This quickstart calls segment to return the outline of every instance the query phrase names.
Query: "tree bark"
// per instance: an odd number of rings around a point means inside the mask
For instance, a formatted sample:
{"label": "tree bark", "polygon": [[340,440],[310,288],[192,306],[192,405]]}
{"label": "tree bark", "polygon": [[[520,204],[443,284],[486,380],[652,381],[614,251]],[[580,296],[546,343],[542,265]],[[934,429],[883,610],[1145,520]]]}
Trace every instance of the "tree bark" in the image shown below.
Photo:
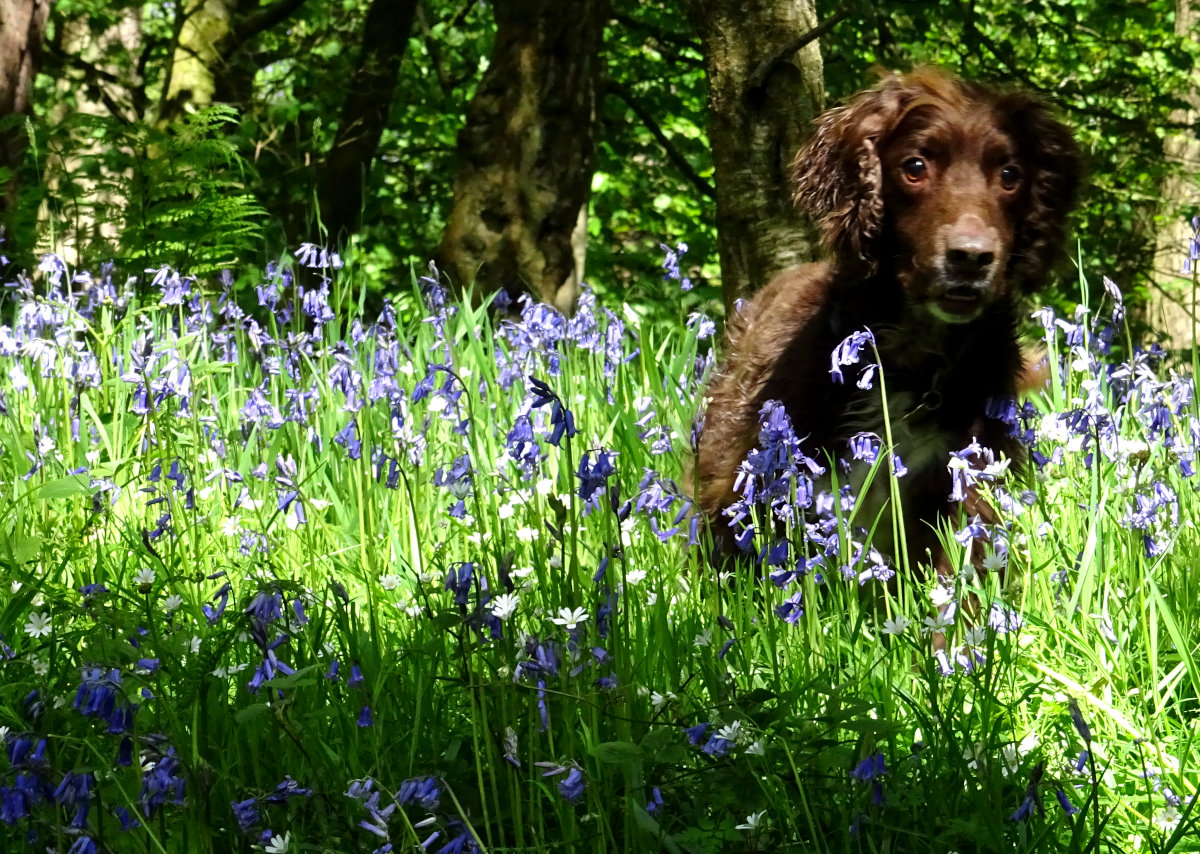
{"label": "tree bark", "polygon": [[609,9],[609,0],[495,0],[497,31],[490,63],[467,110],[466,121],[458,139],[459,166],[454,185],[454,201],[438,254],[439,266],[458,290],[473,286],[477,295],[505,288],[512,296],[524,291],[566,310],[573,305],[580,269],[572,244],[572,233],[586,212],[594,167],[597,100],[602,66],[600,50]]}
{"label": "tree bark", "polygon": [[[1189,106],[1172,112],[1171,122],[1189,124],[1192,130],[1168,133],[1164,141],[1165,158],[1175,169],[1162,183],[1159,205],[1160,225],[1156,239],[1152,289],[1148,309],[1150,325],[1166,334],[1170,349],[1185,350],[1195,345],[1194,333],[1200,322],[1195,320],[1200,299],[1191,286],[1191,276],[1181,276],[1182,262],[1192,234],[1191,217],[1200,213],[1200,134],[1196,131],[1200,123],[1200,69],[1192,71],[1192,88],[1182,96]],[[1175,33],[1200,41],[1200,3],[1195,0],[1176,0]]]}
{"label": "tree bark", "polygon": [[364,21],[361,54],[344,102],[334,143],[323,164],[318,181],[318,197],[322,222],[333,239],[345,238],[358,227],[362,213],[364,183],[389,115],[401,65],[415,16],[417,0],[373,0]]}
{"label": "tree bark", "polygon": [[815,40],[788,56],[787,47],[818,25],[813,0],[685,0],[689,17],[703,44],[709,92],[709,138],[714,160],[716,188],[716,216],[722,283],[727,309],[738,298],[755,292],[780,272],[814,258],[816,234],[795,209],[791,200],[791,161],[807,134],[809,124],[824,108],[822,60]]}
{"label": "tree bark", "polygon": [[221,63],[220,45],[227,40],[231,31],[231,18],[235,10],[230,0],[194,0],[189,3],[181,3],[176,13],[182,18],[177,25],[178,36],[169,70],[169,76],[164,98],[160,107],[158,119],[163,124],[179,119],[190,109],[210,105],[213,101],[215,86],[215,70]]}
{"label": "tree bark", "polygon": [[[47,19],[53,0],[0,0],[0,119],[28,112],[34,80],[41,63]],[[20,166],[24,150],[24,133],[18,128],[0,129],[0,168],[10,169],[15,173]],[[14,210],[18,186],[14,175],[0,190],[0,224],[7,224]],[[6,245],[7,250],[12,251],[12,245]]]}

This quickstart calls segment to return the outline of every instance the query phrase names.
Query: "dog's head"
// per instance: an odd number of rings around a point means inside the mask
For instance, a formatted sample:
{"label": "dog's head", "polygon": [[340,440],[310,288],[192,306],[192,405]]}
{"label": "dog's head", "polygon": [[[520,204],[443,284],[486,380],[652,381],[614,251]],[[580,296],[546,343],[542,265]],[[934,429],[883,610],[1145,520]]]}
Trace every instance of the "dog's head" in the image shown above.
{"label": "dog's head", "polygon": [[906,75],[893,75],[818,119],[815,137],[796,155],[796,203],[815,219],[828,246],[842,259],[889,272],[901,283],[909,299],[945,323],[967,323],[1009,292],[1039,286],[1063,243],[1066,218],[1074,202],[1080,169],[1079,153],[1069,130],[1050,115],[1044,104],[1026,95],[1000,92],[958,80],[936,70],[922,69]]}

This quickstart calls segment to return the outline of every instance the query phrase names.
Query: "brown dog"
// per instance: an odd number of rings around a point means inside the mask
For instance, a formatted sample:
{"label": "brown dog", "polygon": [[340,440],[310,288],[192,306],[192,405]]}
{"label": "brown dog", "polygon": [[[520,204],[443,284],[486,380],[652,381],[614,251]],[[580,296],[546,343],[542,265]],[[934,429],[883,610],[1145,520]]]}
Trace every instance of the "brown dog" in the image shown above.
{"label": "brown dog", "polygon": [[[725,360],[712,380],[699,445],[699,500],[719,544],[732,549],[733,531],[722,513],[741,497],[734,489],[739,467],[759,441],[760,412],[767,401],[781,401],[807,454],[823,464],[846,453],[848,440],[863,431],[885,436],[880,391],[858,389],[853,379],[839,384],[831,378],[831,351],[851,333],[868,328],[873,333],[885,379],[895,450],[908,470],[899,482],[910,564],[940,550],[935,526],[954,512],[949,457],[974,441],[1019,462],[1022,450],[1005,423],[989,415],[989,399],[1015,395],[1026,366],[1016,335],[1015,298],[1042,285],[1063,241],[1065,220],[1074,202],[1079,176],[1079,153],[1069,131],[1028,95],[999,92],[928,69],[890,77],[818,119],[815,136],[795,158],[796,203],[814,218],[832,257],[780,274],[730,320]],[[882,476],[870,489],[872,506],[881,510],[890,498]],[[966,511],[989,515],[987,506],[970,493]],[[895,549],[889,538],[876,537],[881,549]]]}

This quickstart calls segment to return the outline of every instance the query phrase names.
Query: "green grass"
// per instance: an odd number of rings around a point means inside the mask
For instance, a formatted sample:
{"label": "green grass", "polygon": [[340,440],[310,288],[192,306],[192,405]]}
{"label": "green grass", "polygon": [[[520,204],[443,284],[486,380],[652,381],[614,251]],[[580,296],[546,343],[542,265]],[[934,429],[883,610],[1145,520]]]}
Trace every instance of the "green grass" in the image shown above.
{"label": "green grass", "polygon": [[[586,306],[569,330],[547,309],[504,324],[480,307],[422,302],[420,282],[393,297],[396,321],[354,318],[367,287],[357,271],[310,261],[271,312],[254,295],[169,277],[142,299],[95,280],[86,290],[51,265],[13,292],[0,338],[0,634],[0,718],[9,761],[0,760],[0,842],[5,850],[112,851],[396,851],[809,851],[820,852],[1195,851],[1200,617],[1194,477],[1184,475],[1200,435],[1190,379],[1140,372],[1133,384],[1107,368],[1098,327],[1054,326],[1051,354],[1067,364],[1034,418],[1046,463],[1024,481],[992,484],[1017,500],[997,536],[1010,543],[1007,573],[958,578],[951,592],[902,572],[891,586],[842,581],[841,566],[856,576],[853,517],[837,515],[840,544],[824,568],[779,587],[745,567],[723,577],[690,545],[686,496],[671,494],[690,460],[691,431],[709,345],[690,328],[635,327],[636,314]],[[921,626],[947,595],[981,609],[947,629],[949,655],[938,658]],[[521,469],[509,435],[525,416],[537,458]],[[611,459],[613,470],[584,501],[579,467]],[[1020,629],[1000,632],[987,625],[991,604],[1019,613]],[[577,433],[550,444],[557,407],[570,410]],[[775,614],[799,590],[804,613],[791,623]],[[534,407],[530,376],[546,383],[556,400]],[[288,775],[302,791],[276,791]],[[911,621],[892,635],[885,619]]]}

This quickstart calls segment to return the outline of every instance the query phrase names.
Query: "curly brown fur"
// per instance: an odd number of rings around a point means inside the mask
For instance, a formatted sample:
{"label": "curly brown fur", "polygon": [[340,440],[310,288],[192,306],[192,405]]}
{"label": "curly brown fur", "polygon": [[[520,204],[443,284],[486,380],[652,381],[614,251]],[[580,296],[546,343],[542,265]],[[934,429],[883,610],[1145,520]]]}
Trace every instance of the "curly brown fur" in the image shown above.
{"label": "curly brown fur", "polygon": [[[862,430],[884,435],[879,393],[833,383],[829,372],[831,350],[851,332],[868,327],[875,335],[888,390],[888,407],[899,454],[910,470],[900,483],[911,560],[939,550],[934,530],[939,518],[952,512],[948,457],[974,439],[1019,461],[1021,450],[1005,426],[985,413],[989,397],[1014,395],[1028,372],[1016,335],[1015,298],[1042,285],[1060,250],[1079,179],[1079,154],[1070,132],[1035,99],[958,80],[937,70],[924,69],[892,76],[819,118],[813,139],[795,157],[796,203],[816,221],[831,257],[781,274],[730,320],[725,361],[710,384],[697,465],[700,504],[719,540],[730,539],[722,511],[737,499],[732,486],[740,463],[757,443],[760,411],[766,400],[781,400],[806,451],[819,459],[844,454],[849,437]],[[991,512],[973,496],[976,512]]]}

